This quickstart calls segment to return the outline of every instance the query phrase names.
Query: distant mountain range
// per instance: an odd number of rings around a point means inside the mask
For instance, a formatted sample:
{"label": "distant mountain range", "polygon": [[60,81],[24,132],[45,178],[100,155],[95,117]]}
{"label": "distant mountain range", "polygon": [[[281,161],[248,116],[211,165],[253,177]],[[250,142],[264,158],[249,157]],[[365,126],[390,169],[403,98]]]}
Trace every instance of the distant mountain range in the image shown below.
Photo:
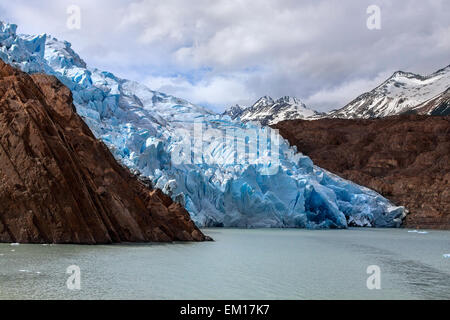
{"label": "distant mountain range", "polygon": [[409,113],[436,115],[450,115],[449,101],[450,75],[450,65],[445,68],[438,71],[428,76],[424,76],[400,71],[396,72],[388,79],[379,86],[371,91],[361,95],[341,109],[329,113],[326,117],[339,118],[376,118]]}
{"label": "distant mountain range", "polygon": [[322,118],[362,119],[379,118],[389,116],[405,114],[443,115],[450,115],[450,65],[432,74],[426,76],[400,71],[395,72],[390,78],[374,89],[361,95],[342,108],[328,113],[320,113],[307,107],[299,99],[292,97],[284,97],[274,101],[271,97],[265,96],[261,98],[250,107],[236,105],[226,110],[224,115],[228,115],[233,119],[239,118],[243,121],[258,121],[264,125],[272,125],[284,120],[304,119],[311,120]]}
{"label": "distant mountain range", "polygon": [[240,118],[243,122],[253,121],[257,121],[264,125],[272,125],[284,120],[303,119],[317,118],[323,115],[314,110],[307,108],[305,104],[295,97],[286,96],[279,99],[275,100],[268,96],[264,96],[258,100],[250,107],[245,107],[238,105],[232,107],[225,111],[224,115],[228,115],[233,119]]}

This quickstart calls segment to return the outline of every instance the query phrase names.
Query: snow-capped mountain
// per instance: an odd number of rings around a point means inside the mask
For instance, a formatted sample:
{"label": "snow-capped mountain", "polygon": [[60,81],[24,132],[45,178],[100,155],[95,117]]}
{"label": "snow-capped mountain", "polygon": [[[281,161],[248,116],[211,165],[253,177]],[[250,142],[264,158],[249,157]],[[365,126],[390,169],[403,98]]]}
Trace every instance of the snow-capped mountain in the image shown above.
{"label": "snow-capped mountain", "polygon": [[231,117],[233,120],[241,116],[245,109],[249,108],[248,107],[239,105],[240,104],[234,104],[236,105],[232,106],[226,110],[223,114],[223,115],[227,115]]}
{"label": "snow-capped mountain", "polygon": [[[448,105],[448,90],[450,87],[450,66],[447,67],[427,76],[423,76],[415,74],[400,71],[396,72],[387,80],[375,89],[360,96],[341,109],[330,112],[326,117],[339,118],[372,118],[389,116],[412,112],[415,113],[435,115],[444,115],[449,109],[442,106],[442,99],[447,99],[447,107]],[[427,108],[423,108],[426,104]]]}
{"label": "snow-capped mountain", "polygon": [[31,36],[17,34],[15,25],[0,23],[0,59],[29,73],[42,72],[55,76],[71,90],[76,109],[96,136],[105,142],[117,159],[134,171],[151,180],[154,185],[184,205],[198,226],[344,228],[349,225],[364,226],[399,226],[404,215],[404,208],[395,206],[375,192],[345,180],[313,165],[312,161],[291,147],[275,130],[252,123],[231,120],[229,116],[221,116],[181,99],[151,90],[140,83],[118,78],[109,72],[89,68],[71,48],[70,43],[60,41],[47,35]]}
{"label": "snow-capped mountain", "polygon": [[319,116],[319,113],[306,107],[300,100],[294,97],[285,96],[275,101],[270,96],[264,96],[257,101],[250,107],[244,107],[236,105],[226,110],[224,115],[229,115],[232,119],[236,119],[239,117],[242,122],[255,121],[260,123],[263,125],[272,125],[284,120],[303,119],[311,119]]}

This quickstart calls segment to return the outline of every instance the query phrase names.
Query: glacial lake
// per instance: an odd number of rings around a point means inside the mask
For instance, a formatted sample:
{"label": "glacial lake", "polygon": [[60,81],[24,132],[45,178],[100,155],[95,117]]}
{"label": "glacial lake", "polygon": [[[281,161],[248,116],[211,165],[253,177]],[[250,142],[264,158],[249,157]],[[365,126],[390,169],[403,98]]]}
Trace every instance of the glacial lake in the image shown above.
{"label": "glacial lake", "polygon": [[[204,232],[214,238],[216,242],[161,244],[130,244],[91,246],[67,245],[21,245],[0,244],[0,299],[337,299],[450,299],[450,255],[450,231],[415,232],[404,229],[359,229],[339,230],[259,229],[250,230],[234,229],[205,229]],[[66,283],[70,275],[65,272],[71,264],[80,268],[80,290],[69,290]],[[368,290],[367,283],[369,266],[379,266],[381,289]]]}

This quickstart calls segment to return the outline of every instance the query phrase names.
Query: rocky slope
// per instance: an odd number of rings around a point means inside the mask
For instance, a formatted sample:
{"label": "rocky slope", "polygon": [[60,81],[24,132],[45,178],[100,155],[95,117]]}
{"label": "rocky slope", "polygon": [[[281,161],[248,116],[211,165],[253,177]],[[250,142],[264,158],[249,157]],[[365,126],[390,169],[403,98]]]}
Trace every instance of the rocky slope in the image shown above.
{"label": "rocky slope", "polygon": [[250,107],[244,107],[236,105],[226,110],[223,114],[229,116],[233,119],[240,118],[242,122],[254,121],[259,122],[263,125],[272,125],[284,120],[301,119],[307,119],[317,117],[321,114],[308,108],[297,98],[288,96],[275,100],[268,96],[264,96],[257,101]]}
{"label": "rocky slope", "polygon": [[30,76],[9,66],[0,60],[0,242],[43,243],[75,243],[92,244],[118,242],[131,242],[187,240],[205,241],[204,236],[191,220],[187,211],[159,190],[151,190],[117,162],[104,144],[96,139],[87,126],[75,112],[71,91],[51,76],[37,74]]}
{"label": "rocky slope", "polygon": [[[399,71],[394,73],[389,79],[373,90],[361,95],[341,109],[329,113],[325,117],[350,119],[361,118],[374,118],[413,113],[433,115],[446,115],[450,112],[448,106],[448,91],[450,87],[450,65],[428,76],[423,76],[411,73]],[[447,108],[442,105],[442,99],[447,103]]]}
{"label": "rocky slope", "polygon": [[450,88],[445,91],[434,98],[427,101],[415,107],[410,113],[415,114],[422,114],[437,115],[446,116],[450,115]]}
{"label": "rocky slope", "polygon": [[325,119],[313,121],[284,121],[274,126],[286,138],[302,152],[311,157],[314,163],[336,174],[377,191],[398,205],[404,205],[410,212],[405,221],[404,226],[414,228],[427,228],[450,229],[450,117],[435,117],[412,115],[405,115],[380,119],[366,120]]}

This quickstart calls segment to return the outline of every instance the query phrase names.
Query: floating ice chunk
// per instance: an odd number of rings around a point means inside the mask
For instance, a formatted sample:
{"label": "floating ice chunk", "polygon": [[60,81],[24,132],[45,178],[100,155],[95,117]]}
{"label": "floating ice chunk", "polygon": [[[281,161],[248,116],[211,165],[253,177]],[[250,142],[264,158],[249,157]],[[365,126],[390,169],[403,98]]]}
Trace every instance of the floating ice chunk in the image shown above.
{"label": "floating ice chunk", "polygon": [[18,246],[21,244],[17,243],[12,243],[9,245],[14,246]]}
{"label": "floating ice chunk", "polygon": [[430,232],[425,231],[413,230],[409,230],[408,233],[414,233],[423,234],[427,234]]}
{"label": "floating ice chunk", "polygon": [[443,254],[443,257],[446,258],[450,258],[450,253],[448,254]]}

